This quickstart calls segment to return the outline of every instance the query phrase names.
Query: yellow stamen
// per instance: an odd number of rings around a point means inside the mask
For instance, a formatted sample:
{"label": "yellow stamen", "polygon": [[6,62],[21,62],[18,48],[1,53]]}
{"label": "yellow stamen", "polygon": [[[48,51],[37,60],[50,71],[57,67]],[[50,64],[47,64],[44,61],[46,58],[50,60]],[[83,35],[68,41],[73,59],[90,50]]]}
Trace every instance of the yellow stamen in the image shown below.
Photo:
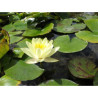
{"label": "yellow stamen", "polygon": [[40,48],[41,49],[46,47],[46,45],[37,43],[35,46],[36,48]]}

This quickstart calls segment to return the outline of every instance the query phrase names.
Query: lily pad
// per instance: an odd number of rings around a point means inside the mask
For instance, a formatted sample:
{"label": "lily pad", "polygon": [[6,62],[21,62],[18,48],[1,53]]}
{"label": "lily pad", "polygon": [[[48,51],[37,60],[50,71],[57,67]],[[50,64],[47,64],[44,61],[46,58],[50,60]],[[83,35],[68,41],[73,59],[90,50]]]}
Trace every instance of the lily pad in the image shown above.
{"label": "lily pad", "polygon": [[70,80],[66,79],[57,79],[55,80],[50,80],[44,83],[41,83],[40,86],[77,86],[79,85],[74,82]]}
{"label": "lily pad", "polygon": [[53,28],[54,24],[53,23],[49,23],[51,24],[48,24],[45,28],[41,30],[37,29],[33,29],[29,30],[31,29],[26,30],[23,34],[23,36],[28,37],[32,37],[40,35],[43,35],[49,33]]}
{"label": "lily pad", "polygon": [[12,44],[21,40],[23,37],[15,36],[11,35],[13,36],[10,36],[10,44]]}
{"label": "lily pad", "polygon": [[85,41],[87,41],[93,43],[98,43],[98,34],[96,33],[95,33],[88,31],[80,31],[74,35],[78,36],[77,37]]}
{"label": "lily pad", "polygon": [[4,26],[3,29],[9,32],[12,31],[16,30],[15,29],[12,23],[9,24]]}
{"label": "lily pad", "polygon": [[75,24],[72,25],[73,19],[62,19],[64,20],[56,21],[55,27],[54,25],[54,30],[58,32],[65,33],[73,33],[81,30],[85,28],[87,26],[83,23],[79,23]]}
{"label": "lily pad", "polygon": [[0,86],[18,86],[21,82],[13,79],[5,75],[4,76],[0,78]]}
{"label": "lily pad", "polygon": [[21,48],[27,47],[26,42],[27,41],[29,41],[30,43],[31,40],[27,38],[25,39],[24,39],[21,41],[17,43],[17,45],[20,49]]}
{"label": "lily pad", "polygon": [[8,34],[5,30],[1,30],[0,37],[0,60],[9,50],[9,35]]}
{"label": "lily pad", "polygon": [[70,38],[68,35],[65,35],[57,37],[54,41],[54,47],[60,46],[58,47],[60,47],[59,51],[65,53],[71,53],[80,51],[84,49],[84,47],[85,49],[88,44],[88,42],[82,40],[76,37],[75,37],[71,39]]}
{"label": "lily pad", "polygon": [[11,35],[17,35],[23,33],[20,31],[15,31],[13,32],[8,32],[10,36]]}
{"label": "lily pad", "polygon": [[37,65],[31,64],[27,64],[23,61],[21,60],[19,61],[13,66],[6,70],[5,69],[5,74],[10,77],[16,80],[20,80],[23,81],[36,79],[38,77],[44,72],[44,69],[39,68]]}
{"label": "lily pad", "polygon": [[22,57],[24,53],[20,48],[15,48],[13,49],[14,57],[21,58],[22,58]]}
{"label": "lily pad", "polygon": [[95,85],[93,86],[98,86],[98,72],[96,72],[93,83]]}
{"label": "lily pad", "polygon": [[87,58],[83,57],[74,57],[74,59],[73,57],[71,61],[70,59],[68,66],[69,70],[73,76],[80,78],[92,79],[95,75],[98,70],[98,68],[95,68],[96,66],[92,61]]}
{"label": "lily pad", "polygon": [[85,23],[92,32],[97,32],[98,34],[98,19],[89,19],[84,21]]}
{"label": "lily pad", "polygon": [[26,30],[27,28],[27,22],[19,20],[17,21],[13,24],[16,30]]}

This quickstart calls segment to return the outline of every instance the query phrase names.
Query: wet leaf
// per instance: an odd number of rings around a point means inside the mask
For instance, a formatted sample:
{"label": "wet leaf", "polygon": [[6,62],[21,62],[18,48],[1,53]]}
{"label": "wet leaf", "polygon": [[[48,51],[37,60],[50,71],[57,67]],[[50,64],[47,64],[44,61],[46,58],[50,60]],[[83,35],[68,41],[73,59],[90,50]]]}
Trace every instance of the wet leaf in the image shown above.
{"label": "wet leaf", "polygon": [[10,77],[16,80],[20,80],[23,81],[36,79],[38,77],[44,72],[44,69],[39,68],[37,65],[31,64],[27,64],[23,61],[21,60],[16,63],[16,64],[5,71],[5,74]]}
{"label": "wet leaf", "polygon": [[57,79],[55,80],[50,80],[46,82],[40,84],[40,86],[77,86],[79,85],[74,82],[70,80],[66,79]]}
{"label": "wet leaf", "polygon": [[92,61],[87,58],[83,57],[76,57],[72,58],[69,62],[68,66],[69,70],[73,76],[80,78],[92,79],[95,75],[98,70],[98,68],[95,68],[96,66]]}
{"label": "wet leaf", "polygon": [[1,77],[0,80],[0,86],[18,86],[21,82],[13,79],[5,75]]}
{"label": "wet leaf", "polygon": [[73,19],[64,19],[60,21],[56,21],[56,23],[54,27],[54,30],[58,32],[65,33],[73,33],[81,30],[85,28],[87,26],[83,23],[81,23],[77,24],[79,23],[75,24],[72,25]]}
{"label": "wet leaf", "polygon": [[52,23],[48,24],[44,29],[40,30],[36,29],[31,29],[30,31],[30,29],[25,31],[23,34],[23,36],[27,37],[31,37],[41,35],[47,34],[47,33],[51,32],[51,31],[53,28],[54,24]]}
{"label": "wet leaf", "polygon": [[64,35],[62,36],[57,37],[54,41],[54,45],[55,47],[59,46],[60,47],[59,51],[65,53],[71,53],[80,51],[84,49],[84,47],[85,49],[88,44],[88,42],[82,40],[77,38],[78,37],[75,37],[71,39],[70,38],[68,35]]}

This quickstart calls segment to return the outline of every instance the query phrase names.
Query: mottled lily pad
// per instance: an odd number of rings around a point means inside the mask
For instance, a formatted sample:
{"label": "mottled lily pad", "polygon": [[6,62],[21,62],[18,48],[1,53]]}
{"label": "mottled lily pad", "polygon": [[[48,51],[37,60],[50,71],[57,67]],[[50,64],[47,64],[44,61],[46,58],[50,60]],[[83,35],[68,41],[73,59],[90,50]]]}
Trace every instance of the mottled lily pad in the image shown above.
{"label": "mottled lily pad", "polygon": [[88,44],[88,42],[82,40],[76,37],[75,37],[71,39],[70,38],[68,35],[65,35],[57,37],[54,41],[54,45],[55,47],[59,46],[60,47],[59,51],[65,53],[71,53],[80,51],[84,49]]}
{"label": "mottled lily pad", "polygon": [[95,68],[96,66],[92,61],[87,58],[83,57],[74,57],[74,59],[73,57],[71,61],[70,59],[68,66],[69,70],[73,76],[80,78],[92,79],[95,75],[98,70],[98,68]]}
{"label": "mottled lily pad", "polygon": [[44,72],[44,69],[39,68],[37,65],[31,64],[27,64],[23,61],[21,60],[19,61],[13,66],[6,70],[5,69],[5,74],[13,79],[18,80],[19,80],[23,81],[36,79],[38,77]]}
{"label": "mottled lily pad", "polygon": [[54,24],[53,23],[49,23],[51,24],[48,24],[45,28],[41,30],[37,29],[33,29],[29,30],[31,29],[26,30],[23,34],[23,36],[27,37],[31,37],[35,36],[42,35],[49,33],[53,28]]}
{"label": "mottled lily pad", "polygon": [[81,30],[85,28],[87,26],[83,23],[79,23],[75,24],[72,25],[73,19],[63,19],[65,20],[56,21],[54,28],[55,31],[63,33],[73,33]]}
{"label": "mottled lily pad", "polygon": [[55,80],[50,80],[46,82],[40,84],[40,86],[78,86],[78,84],[70,80],[66,79],[57,79]]}
{"label": "mottled lily pad", "polygon": [[5,75],[4,76],[0,78],[0,86],[18,86],[21,82],[13,79]]}
{"label": "mottled lily pad", "polygon": [[2,58],[9,50],[9,37],[8,33],[4,30],[1,30],[0,33],[0,58]]}

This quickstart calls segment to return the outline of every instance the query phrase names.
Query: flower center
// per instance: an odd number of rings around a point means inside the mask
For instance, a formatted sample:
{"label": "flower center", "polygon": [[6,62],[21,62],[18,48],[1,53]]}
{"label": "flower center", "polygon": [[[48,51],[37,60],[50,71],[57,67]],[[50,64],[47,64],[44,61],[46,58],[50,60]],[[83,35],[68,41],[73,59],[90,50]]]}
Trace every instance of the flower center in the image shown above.
{"label": "flower center", "polygon": [[41,49],[46,47],[46,45],[37,43],[35,46],[36,48],[40,48]]}

